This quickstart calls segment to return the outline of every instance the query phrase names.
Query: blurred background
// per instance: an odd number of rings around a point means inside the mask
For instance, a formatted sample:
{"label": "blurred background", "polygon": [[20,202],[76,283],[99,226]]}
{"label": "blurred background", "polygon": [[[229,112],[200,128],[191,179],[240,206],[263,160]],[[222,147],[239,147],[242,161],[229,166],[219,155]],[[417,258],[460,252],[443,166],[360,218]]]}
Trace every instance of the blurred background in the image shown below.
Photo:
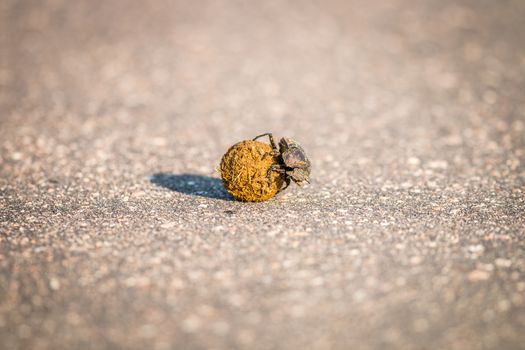
{"label": "blurred background", "polygon": [[[525,2],[519,0],[267,1],[123,1],[1,0],[0,7],[0,342],[2,349],[142,349],[295,349],[398,348],[517,349],[523,347],[525,323],[525,214]],[[267,204],[249,205],[230,201],[215,169],[229,145],[265,132],[293,137],[303,145],[313,164],[312,184],[303,190],[294,186]]]}

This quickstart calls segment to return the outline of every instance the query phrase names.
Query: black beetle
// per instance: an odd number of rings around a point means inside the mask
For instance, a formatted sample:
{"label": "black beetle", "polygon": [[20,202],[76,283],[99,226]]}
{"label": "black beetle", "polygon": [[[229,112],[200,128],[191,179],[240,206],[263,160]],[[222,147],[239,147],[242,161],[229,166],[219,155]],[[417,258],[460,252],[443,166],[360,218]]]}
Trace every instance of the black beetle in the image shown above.
{"label": "black beetle", "polygon": [[271,183],[271,173],[274,171],[285,174],[285,178],[286,186],[279,191],[281,191],[287,188],[292,180],[301,187],[305,182],[310,183],[309,179],[311,170],[311,164],[306,155],[304,150],[299,143],[292,139],[284,136],[279,142],[279,148],[277,148],[272,133],[266,133],[253,138],[254,141],[261,137],[268,136],[274,155],[275,162],[268,171],[268,178]]}

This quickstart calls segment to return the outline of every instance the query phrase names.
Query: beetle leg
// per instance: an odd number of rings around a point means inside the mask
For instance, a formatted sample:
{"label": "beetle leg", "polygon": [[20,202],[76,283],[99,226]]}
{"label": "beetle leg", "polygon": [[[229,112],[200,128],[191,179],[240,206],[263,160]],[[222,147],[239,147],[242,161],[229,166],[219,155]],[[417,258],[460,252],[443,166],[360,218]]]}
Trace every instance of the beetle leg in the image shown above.
{"label": "beetle leg", "polygon": [[285,179],[285,186],[283,188],[279,189],[278,193],[279,192],[284,191],[290,184],[291,182],[290,177],[286,176]]}
{"label": "beetle leg", "polygon": [[253,137],[253,141],[257,140],[259,138],[266,136],[268,136],[270,141],[271,146],[273,150],[274,151],[278,153],[278,149],[276,145],[274,140],[273,135],[272,133],[266,133],[255,137],[254,139]]}
{"label": "beetle leg", "polygon": [[272,164],[268,170],[267,175],[268,181],[270,185],[272,181],[272,176],[271,178],[272,172],[275,172],[284,173],[287,171],[278,164]]}

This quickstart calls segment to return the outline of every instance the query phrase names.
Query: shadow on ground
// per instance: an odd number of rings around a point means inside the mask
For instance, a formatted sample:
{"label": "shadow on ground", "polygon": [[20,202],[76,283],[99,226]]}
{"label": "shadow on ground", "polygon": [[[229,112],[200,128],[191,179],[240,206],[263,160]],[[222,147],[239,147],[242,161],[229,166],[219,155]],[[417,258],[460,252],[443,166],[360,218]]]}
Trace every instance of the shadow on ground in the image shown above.
{"label": "shadow on ground", "polygon": [[233,200],[227,192],[226,192],[220,179],[207,176],[191,174],[181,174],[157,173],[150,177],[150,182],[154,184],[171,190],[177,192],[191,195],[224,200]]}

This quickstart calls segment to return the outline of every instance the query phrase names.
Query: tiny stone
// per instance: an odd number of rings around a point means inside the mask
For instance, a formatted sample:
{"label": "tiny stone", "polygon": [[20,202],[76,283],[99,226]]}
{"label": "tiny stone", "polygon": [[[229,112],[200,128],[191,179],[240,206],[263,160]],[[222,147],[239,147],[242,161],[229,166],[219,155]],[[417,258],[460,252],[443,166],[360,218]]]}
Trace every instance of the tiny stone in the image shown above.
{"label": "tiny stone", "polygon": [[501,267],[510,267],[512,264],[511,260],[507,259],[500,258],[496,258],[494,262],[496,266]]}
{"label": "tiny stone", "polygon": [[486,280],[490,278],[490,273],[486,271],[482,270],[474,270],[468,274],[468,278],[469,280],[474,282],[478,281],[482,281]]}
{"label": "tiny stone", "polygon": [[60,289],[60,284],[59,280],[55,278],[51,278],[49,284],[50,288],[55,291]]}
{"label": "tiny stone", "polygon": [[166,229],[172,228],[176,226],[176,222],[167,222],[163,224],[159,227]]}
{"label": "tiny stone", "polygon": [[408,157],[407,164],[415,166],[419,165],[421,162],[419,158],[415,157],[410,157],[409,159]]}

